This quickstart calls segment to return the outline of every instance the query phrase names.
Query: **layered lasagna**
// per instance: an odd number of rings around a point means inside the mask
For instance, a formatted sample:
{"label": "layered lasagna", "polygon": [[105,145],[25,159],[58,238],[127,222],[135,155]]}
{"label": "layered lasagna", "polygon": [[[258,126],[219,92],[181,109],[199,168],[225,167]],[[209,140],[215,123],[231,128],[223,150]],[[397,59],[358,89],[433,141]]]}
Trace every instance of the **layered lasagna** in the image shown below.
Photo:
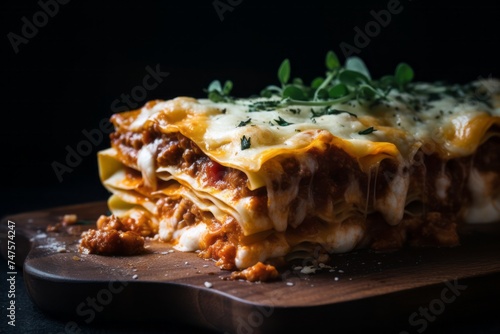
{"label": "layered lasagna", "polygon": [[[179,251],[194,252],[223,269],[237,271],[257,269],[256,279],[265,279],[275,264],[282,263],[295,252],[313,247],[327,256],[366,247],[378,250],[397,249],[406,246],[454,246],[460,243],[458,228],[461,224],[500,222],[500,83],[495,80],[480,80],[466,85],[448,85],[433,83],[414,83],[411,90],[391,90],[384,99],[361,100],[354,98],[325,107],[308,103],[291,105],[281,104],[278,97],[237,98],[230,101],[218,101],[185,97],[150,101],[140,109],[114,114],[111,119],[115,129],[110,137],[111,147],[98,153],[99,172],[102,183],[111,193],[108,203],[111,214],[100,216],[96,229],[84,233],[80,247],[83,252],[105,254],[117,249],[126,254],[140,253],[144,238],[153,238],[170,244]],[[111,242],[118,246],[107,251]]]}

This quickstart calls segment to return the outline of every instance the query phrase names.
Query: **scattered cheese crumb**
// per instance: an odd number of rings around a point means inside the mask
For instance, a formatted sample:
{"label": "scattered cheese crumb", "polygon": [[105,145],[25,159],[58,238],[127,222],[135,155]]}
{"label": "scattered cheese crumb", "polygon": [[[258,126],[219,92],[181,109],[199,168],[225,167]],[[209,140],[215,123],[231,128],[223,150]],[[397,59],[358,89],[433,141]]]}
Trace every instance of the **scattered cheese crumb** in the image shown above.
{"label": "scattered cheese crumb", "polygon": [[335,277],[334,280],[337,281],[340,279],[337,277]]}
{"label": "scattered cheese crumb", "polygon": [[136,275],[135,273],[132,277],[132,279],[137,279],[138,277],[137,273]]}
{"label": "scattered cheese crumb", "polygon": [[204,267],[205,268],[209,267],[210,266],[206,264],[202,266]]}
{"label": "scattered cheese crumb", "polygon": [[204,282],[205,287],[210,288],[214,285],[213,284],[209,282]]}
{"label": "scattered cheese crumb", "polygon": [[344,271],[342,270],[338,270],[339,273],[344,273]]}
{"label": "scattered cheese crumb", "polygon": [[81,260],[78,256],[74,256],[71,258],[75,261],[80,261]]}
{"label": "scattered cheese crumb", "polygon": [[316,270],[317,269],[312,266],[306,266],[302,268],[300,272],[304,274],[308,274],[315,273]]}
{"label": "scattered cheese crumb", "polygon": [[290,286],[294,286],[294,283],[292,282],[287,282],[286,285]]}

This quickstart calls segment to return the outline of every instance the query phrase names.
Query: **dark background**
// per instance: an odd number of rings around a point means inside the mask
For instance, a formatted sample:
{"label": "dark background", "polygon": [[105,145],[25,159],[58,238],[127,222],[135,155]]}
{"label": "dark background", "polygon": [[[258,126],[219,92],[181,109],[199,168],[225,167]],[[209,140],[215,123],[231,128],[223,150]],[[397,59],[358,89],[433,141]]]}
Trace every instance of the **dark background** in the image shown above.
{"label": "dark background", "polygon": [[[366,24],[375,20],[370,12],[386,9],[389,1],[295,1],[233,0],[232,10],[224,11],[222,21],[214,6],[214,1],[71,1],[59,6],[58,13],[49,19],[27,43],[19,45],[19,52],[15,53],[8,36],[9,32],[22,36],[23,16],[33,23],[33,15],[42,9],[36,1],[4,1],[1,5],[1,65],[2,97],[0,137],[3,173],[0,195],[0,216],[55,206],[107,199],[108,194],[100,184],[98,177],[96,153],[110,145],[106,133],[99,145],[93,145],[89,154],[70,172],[64,173],[60,181],[51,165],[56,161],[65,164],[68,147],[75,149],[86,138],[81,131],[99,130],[99,123],[113,114],[112,102],[142,84],[148,66],[170,73],[156,89],[148,91],[144,100],[172,98],[181,95],[205,98],[204,88],[214,79],[232,80],[234,84],[233,94],[242,97],[257,93],[267,84],[277,84],[276,71],[283,58],[290,58],[293,76],[299,76],[308,81],[324,72],[324,56],[328,50],[334,50],[342,62],[345,58],[339,45],[344,42],[355,46],[355,26],[364,31]],[[462,83],[483,77],[500,76],[498,19],[500,15],[500,2],[478,0],[462,2],[455,1],[401,0],[402,13],[391,15],[391,22],[381,29],[357,55],[364,59],[374,78],[393,72],[398,62],[405,61],[415,69],[415,80],[429,81],[440,80]]]}

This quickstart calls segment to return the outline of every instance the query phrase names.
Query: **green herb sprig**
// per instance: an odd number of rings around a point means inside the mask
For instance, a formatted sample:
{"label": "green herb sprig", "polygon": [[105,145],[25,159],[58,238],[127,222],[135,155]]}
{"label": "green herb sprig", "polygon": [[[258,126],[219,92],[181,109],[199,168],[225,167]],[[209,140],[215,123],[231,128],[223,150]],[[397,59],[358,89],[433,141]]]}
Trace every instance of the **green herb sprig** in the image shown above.
{"label": "green herb sprig", "polygon": [[[258,101],[249,106],[249,111],[265,111],[295,105],[325,107],[354,100],[361,102],[387,99],[390,91],[394,89],[401,91],[406,91],[414,77],[414,70],[407,63],[399,63],[393,74],[384,76],[377,80],[374,80],[362,59],[356,56],[346,58],[343,66],[334,51],[329,50],[326,55],[324,61],[326,69],[324,76],[319,76],[313,79],[310,84],[305,84],[301,78],[296,77],[292,79],[291,63],[288,58],[282,61],[276,74],[280,85],[269,85],[260,91],[260,96],[266,98],[276,97],[276,100]],[[215,102],[230,102],[233,98],[229,95],[232,88],[232,81],[226,81],[222,87],[218,80],[214,80],[207,89],[209,99]]]}
{"label": "green herb sprig", "polygon": [[222,83],[218,80],[213,80],[205,91],[208,93],[208,97],[211,101],[216,102],[232,102],[233,98],[229,95],[233,87],[232,81],[228,80],[224,82],[224,86],[220,84]]}

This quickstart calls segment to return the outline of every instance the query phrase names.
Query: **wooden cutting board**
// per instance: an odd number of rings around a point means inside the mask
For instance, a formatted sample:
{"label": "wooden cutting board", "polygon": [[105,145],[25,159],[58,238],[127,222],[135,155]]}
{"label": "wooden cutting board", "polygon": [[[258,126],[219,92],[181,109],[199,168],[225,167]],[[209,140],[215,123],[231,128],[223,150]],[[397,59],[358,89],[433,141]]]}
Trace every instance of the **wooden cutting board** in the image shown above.
{"label": "wooden cutting board", "polygon": [[[330,267],[318,268],[314,273],[306,274],[293,266],[282,269],[280,279],[274,282],[256,283],[229,279],[230,273],[215,266],[213,262],[201,259],[196,254],[175,251],[168,244],[150,240],[146,242],[148,254],[126,257],[111,257],[79,254],[77,248],[81,232],[94,226],[96,218],[107,211],[106,202],[95,202],[77,205],[52,208],[5,217],[1,224],[1,252],[8,259],[7,244],[8,220],[15,223],[16,260],[18,266],[23,266],[26,286],[32,300],[40,309],[58,317],[84,324],[97,322],[137,320],[151,322],[184,324],[204,329],[235,333],[269,333],[274,331],[323,330],[329,333],[346,330],[381,328],[396,333],[417,333],[437,324],[467,319],[480,321],[481,317],[488,317],[499,312],[500,280],[500,224],[473,225],[461,231],[462,245],[452,248],[433,248],[405,249],[388,253],[378,253],[366,250],[334,255]],[[63,214],[77,214],[80,223],[57,232],[46,232],[47,225],[59,223]]]}

